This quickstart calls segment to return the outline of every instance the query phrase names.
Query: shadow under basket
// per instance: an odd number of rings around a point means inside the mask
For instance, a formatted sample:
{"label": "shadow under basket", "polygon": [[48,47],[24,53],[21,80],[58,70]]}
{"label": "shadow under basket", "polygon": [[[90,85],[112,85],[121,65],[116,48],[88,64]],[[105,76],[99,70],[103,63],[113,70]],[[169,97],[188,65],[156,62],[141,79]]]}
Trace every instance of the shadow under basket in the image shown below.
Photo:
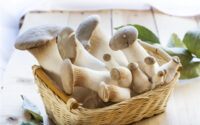
{"label": "shadow under basket", "polygon": [[[178,81],[180,74],[177,72],[173,80],[169,83],[165,84],[145,93],[138,95],[124,101],[102,108],[92,109],[88,109],[83,107],[76,102],[76,100],[71,97],[66,95],[62,92],[56,89],[53,86],[51,78],[47,76],[41,67],[37,66],[33,66],[34,77],[39,89],[40,94],[42,98],[48,115],[56,124],[61,125],[67,125],[82,124],[89,125],[116,124],[128,124],[142,120],[143,118],[147,118],[165,111],[169,97],[174,88]],[[145,48],[150,55],[154,56],[160,65],[161,65],[169,61],[171,57],[162,50],[151,45],[141,42],[140,44]]]}

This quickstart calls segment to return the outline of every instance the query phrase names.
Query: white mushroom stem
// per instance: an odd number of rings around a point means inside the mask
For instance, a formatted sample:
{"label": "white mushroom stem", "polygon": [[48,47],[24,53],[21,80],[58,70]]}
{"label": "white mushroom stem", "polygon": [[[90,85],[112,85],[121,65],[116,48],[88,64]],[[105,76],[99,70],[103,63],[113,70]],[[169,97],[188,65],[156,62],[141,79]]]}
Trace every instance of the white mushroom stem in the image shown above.
{"label": "white mushroom stem", "polygon": [[160,70],[164,70],[166,73],[164,80],[164,83],[169,83],[172,79],[173,81],[175,74],[176,74],[178,70],[179,72],[181,68],[182,70],[182,66],[178,57],[174,56],[176,57],[172,57],[171,61],[170,61],[167,63],[163,64],[160,68]]}
{"label": "white mushroom stem", "polygon": [[48,75],[60,85],[61,85],[60,74],[60,67],[63,61],[59,54],[56,43],[56,39],[52,40],[48,43],[46,45],[35,48],[29,49],[29,51],[37,60],[42,67],[47,71]]}
{"label": "white mushroom stem", "polygon": [[[109,72],[105,71],[98,71],[83,67],[81,67],[73,65],[69,59],[65,59],[63,63],[61,69],[61,75],[63,86],[64,89],[67,94],[72,94],[74,90],[74,86],[79,86],[83,87],[88,88],[98,93],[98,94],[102,100],[106,102],[110,100],[112,96],[109,94],[115,93],[116,95],[116,98],[115,96],[114,101],[119,100],[119,101],[123,99],[117,97],[122,97],[120,96],[119,96],[121,91],[118,91],[122,89],[118,89],[120,88],[116,86],[114,87],[110,87],[114,85],[111,85],[101,84],[102,81],[106,83],[110,81],[110,76]],[[110,89],[113,88],[115,89]]]}
{"label": "white mushroom stem", "polygon": [[[87,18],[79,25],[77,30],[76,33],[77,37],[81,43],[87,46],[88,50],[92,55],[96,57],[102,61],[105,61],[103,60],[103,56],[105,53],[109,53],[116,61],[119,65],[123,66],[127,66],[128,64],[128,62],[124,54],[120,51],[114,51],[109,48],[109,41],[108,36],[104,33],[100,27],[99,23],[100,17],[96,15],[92,15]],[[85,44],[85,41],[89,42],[87,43],[89,44]],[[85,32],[86,31],[88,32]]]}
{"label": "white mushroom stem", "polygon": [[86,50],[85,49],[79,41],[77,40],[75,35],[73,31],[71,34],[66,34],[65,31],[66,33],[68,29],[64,28],[59,34],[57,40],[58,49],[63,60],[69,58],[72,62],[74,64],[80,66],[86,67],[97,70],[106,70],[106,67],[104,63],[99,60],[95,57],[93,56]]}
{"label": "white mushroom stem", "polygon": [[111,82],[109,83],[117,85],[121,87],[129,88],[131,84],[132,80],[132,76],[130,70],[125,67],[121,66],[112,58],[110,54],[104,54],[103,58],[105,62],[107,69],[109,69],[111,77]]}
{"label": "white mushroom stem", "polygon": [[152,86],[152,84],[149,80],[147,76],[144,74],[142,70],[141,71],[137,63],[130,63],[128,66],[132,73],[132,80],[133,78],[132,83],[133,89],[135,93],[141,93],[145,92],[149,90],[151,90]]}
{"label": "white mushroom stem", "polygon": [[109,70],[110,70],[113,68],[121,66],[116,62],[114,58],[111,58],[113,57],[109,54],[104,54],[103,57],[104,63],[106,64],[106,68]]}
{"label": "white mushroom stem", "polygon": [[164,79],[163,79],[165,75],[164,70],[160,70],[158,63],[156,63],[156,59],[152,56],[147,56],[144,60],[145,65],[143,65],[145,66],[140,68],[144,71],[145,71],[146,74],[147,72],[147,76],[152,76],[150,77],[149,78],[152,83],[152,89],[156,87],[158,85],[163,83],[164,81]]}
{"label": "white mushroom stem", "polygon": [[[144,62],[145,58],[149,57],[149,55],[146,50],[142,47],[138,41],[137,36],[138,38],[138,33],[137,29],[131,26],[126,26],[128,27],[124,27],[118,30],[111,39],[109,44],[111,48],[112,49],[118,51],[116,50],[121,50],[125,55],[127,58],[129,62],[129,63],[136,62],[140,65],[139,66],[143,72],[145,72],[151,79],[153,76],[156,72],[155,72],[152,74],[153,71],[149,70],[148,65]],[[151,58],[147,60],[150,60],[153,64],[151,65],[155,65],[155,66],[152,67],[156,67],[157,63],[156,61]]]}
{"label": "white mushroom stem", "polygon": [[101,98],[102,96],[103,101],[106,102],[110,101],[114,102],[118,102],[123,101],[127,99],[131,98],[131,90],[128,88],[124,88],[114,85],[109,85],[102,81],[100,84],[100,88],[99,89],[100,91],[98,93]]}

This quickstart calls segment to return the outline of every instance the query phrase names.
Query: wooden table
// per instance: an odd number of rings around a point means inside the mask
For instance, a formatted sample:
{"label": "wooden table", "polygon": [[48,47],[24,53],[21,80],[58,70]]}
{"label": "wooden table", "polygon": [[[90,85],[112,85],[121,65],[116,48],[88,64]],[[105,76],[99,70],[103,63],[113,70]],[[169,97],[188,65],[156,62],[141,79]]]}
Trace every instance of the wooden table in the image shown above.
{"label": "wooden table", "polygon": [[[157,35],[158,35],[161,41],[165,46],[169,38],[172,33],[176,33],[182,38],[185,32],[190,29],[194,28],[200,25],[200,21],[199,17],[193,17],[187,18],[177,17],[165,15],[152,9],[148,11],[120,10],[112,10],[90,11],[79,12],[67,11],[59,12],[61,11],[45,12],[31,12],[26,15],[23,22],[20,32],[21,33],[29,28],[39,25],[46,24],[55,24],[59,25],[64,26],[68,25],[75,29],[76,29],[79,23],[86,17],[92,14],[97,14],[101,16],[102,20],[101,26],[102,26],[107,34],[112,35],[114,31],[113,28],[121,25],[128,24],[140,24],[145,26],[153,31]],[[24,116],[22,108],[22,100],[19,95],[23,94],[24,95],[37,105],[41,110],[44,117],[45,125],[49,123],[47,119],[42,101],[39,95],[38,90],[36,84],[34,84],[31,66],[35,64],[38,64],[34,57],[26,51],[15,50],[11,57],[5,73],[3,83],[1,83],[0,96],[0,125],[18,125],[24,120]],[[166,112],[151,118],[143,120],[133,124],[137,125],[200,125],[200,82],[200,78],[190,80],[180,81],[174,91],[174,92],[170,98]],[[14,120],[10,120],[9,117],[13,117],[17,119]]]}

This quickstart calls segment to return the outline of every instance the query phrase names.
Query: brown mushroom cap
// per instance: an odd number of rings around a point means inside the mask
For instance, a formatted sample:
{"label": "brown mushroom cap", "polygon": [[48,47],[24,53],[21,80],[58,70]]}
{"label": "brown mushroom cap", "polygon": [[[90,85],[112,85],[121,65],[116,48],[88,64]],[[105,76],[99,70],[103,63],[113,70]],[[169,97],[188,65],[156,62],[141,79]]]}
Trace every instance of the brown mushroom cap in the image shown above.
{"label": "brown mushroom cap", "polygon": [[97,15],[92,15],[88,17],[81,22],[78,27],[76,31],[76,33],[77,39],[81,42],[89,41],[89,40],[91,37],[93,32],[99,23],[100,17]]}
{"label": "brown mushroom cap", "polygon": [[134,42],[137,38],[138,37],[138,33],[137,29],[131,26],[128,26],[124,27],[116,31],[116,32],[111,39],[109,43],[110,48],[114,50],[119,50],[129,47],[130,44],[134,43]]}
{"label": "brown mushroom cap", "polygon": [[134,62],[133,63],[129,63],[128,68],[130,71],[136,70],[138,68],[138,64]]}
{"label": "brown mushroom cap", "polygon": [[75,35],[73,29],[70,28],[70,27],[66,27],[64,28],[59,32],[56,40],[58,48],[60,55],[61,56],[63,60],[67,58],[70,58],[72,61],[76,56],[76,40]]}
{"label": "brown mushroom cap", "polygon": [[57,34],[61,28],[62,27],[60,27],[53,25],[41,25],[43,26],[38,26],[30,29],[26,31],[21,35],[17,37],[15,44],[15,48],[22,50],[25,50],[38,47],[44,45],[50,41],[51,40],[55,38],[56,38]]}
{"label": "brown mushroom cap", "polygon": [[149,65],[152,65],[156,63],[156,61],[154,57],[152,56],[147,56],[146,58],[145,56],[144,62]]}

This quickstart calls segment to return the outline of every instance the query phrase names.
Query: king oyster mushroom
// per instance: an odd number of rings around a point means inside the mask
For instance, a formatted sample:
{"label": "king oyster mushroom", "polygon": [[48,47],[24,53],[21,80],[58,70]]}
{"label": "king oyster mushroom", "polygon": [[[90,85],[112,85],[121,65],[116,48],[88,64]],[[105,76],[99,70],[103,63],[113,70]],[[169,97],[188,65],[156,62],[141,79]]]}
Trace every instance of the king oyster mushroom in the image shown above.
{"label": "king oyster mushroom", "polygon": [[57,82],[59,87],[61,87],[61,81],[59,76],[60,72],[60,67],[63,61],[59,54],[56,43],[56,39],[57,34],[61,28],[61,27],[50,25],[45,25],[41,26],[38,26],[34,28],[32,28],[24,32],[24,33],[17,37],[15,44],[15,47],[18,49],[23,50],[27,50],[37,59],[39,63],[47,72],[51,77],[51,78]]}
{"label": "king oyster mushroom", "polygon": [[128,62],[126,58],[122,52],[120,51],[114,51],[110,49],[109,44],[109,40],[107,36],[100,27],[99,23],[100,17],[96,15],[93,15],[88,17],[78,26],[78,30],[77,28],[76,33],[78,39],[91,54],[99,59],[104,62],[103,56],[105,55],[103,54],[108,54],[112,55],[113,59],[113,61],[117,61],[115,62],[119,64],[119,65],[124,66],[126,67],[128,64]]}
{"label": "king oyster mushroom", "polygon": [[166,74],[164,78],[164,83],[162,84],[167,83],[168,83],[172,80],[173,80],[174,77],[177,72],[177,71],[181,71],[182,69],[182,63],[181,65],[179,57],[176,56],[172,57],[172,59],[167,63],[163,64],[160,68],[160,70],[164,70]]}
{"label": "king oyster mushroom", "polygon": [[[109,44],[111,49],[116,50],[114,51],[120,50],[124,53],[130,63],[131,63],[135,62],[139,64],[140,69],[151,79],[154,84],[157,84],[157,82],[164,82],[162,81],[158,81],[157,77],[159,73],[158,74],[158,70],[148,70],[151,69],[158,69],[159,67],[158,63],[157,63],[153,57],[149,56],[149,55],[146,50],[142,47],[138,41],[137,36],[138,38],[138,33],[137,29],[131,26],[127,26],[118,30],[111,39]],[[161,80],[162,80],[162,78],[158,79]],[[159,76],[162,77],[164,76]]]}
{"label": "king oyster mushroom", "polygon": [[145,74],[139,67],[137,63],[133,62],[134,63],[130,63],[128,66],[132,73],[132,80],[133,78],[132,86],[135,93],[143,93],[150,90],[152,88],[152,84],[149,80],[149,79]]}

